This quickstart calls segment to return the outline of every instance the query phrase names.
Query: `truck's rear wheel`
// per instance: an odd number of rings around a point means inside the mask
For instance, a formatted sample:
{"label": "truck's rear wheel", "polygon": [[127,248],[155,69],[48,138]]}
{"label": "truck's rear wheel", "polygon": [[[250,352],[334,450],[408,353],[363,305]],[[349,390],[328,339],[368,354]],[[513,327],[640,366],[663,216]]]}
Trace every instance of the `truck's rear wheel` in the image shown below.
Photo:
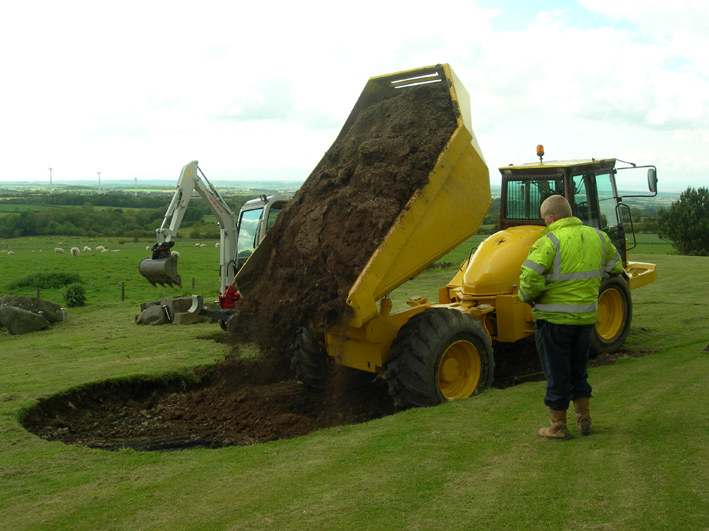
{"label": "truck's rear wheel", "polygon": [[327,385],[327,377],[330,360],[325,347],[324,337],[322,333],[317,333],[311,326],[300,328],[297,338],[291,348],[291,366],[295,373],[298,380],[310,388],[318,390],[323,390]]}
{"label": "truck's rear wheel", "polygon": [[632,318],[632,300],[629,288],[625,280],[619,277],[603,280],[599,290],[598,315],[594,330],[591,337],[591,358],[603,353],[615,353],[621,348],[625,341],[630,329]]}
{"label": "truck's rear wheel", "polygon": [[433,406],[449,400],[468,397],[492,385],[494,366],[493,350],[488,336],[480,324],[471,316],[458,311],[444,308],[434,308],[415,315],[402,327],[392,344],[387,364],[387,378],[389,389],[397,407],[420,406]]}

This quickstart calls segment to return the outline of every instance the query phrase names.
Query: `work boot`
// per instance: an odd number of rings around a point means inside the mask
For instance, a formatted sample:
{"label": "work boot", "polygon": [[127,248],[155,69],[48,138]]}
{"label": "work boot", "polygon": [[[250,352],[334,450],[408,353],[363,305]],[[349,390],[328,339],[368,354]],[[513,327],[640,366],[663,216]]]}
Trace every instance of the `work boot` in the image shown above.
{"label": "work boot", "polygon": [[538,430],[537,435],[539,437],[557,440],[567,440],[571,438],[570,432],[567,427],[567,422],[566,420],[567,410],[559,411],[549,408],[550,416],[550,428],[542,428]]}
{"label": "work boot", "polygon": [[592,433],[592,423],[590,413],[589,398],[581,398],[573,400],[576,418],[576,427],[580,435],[587,436]]}

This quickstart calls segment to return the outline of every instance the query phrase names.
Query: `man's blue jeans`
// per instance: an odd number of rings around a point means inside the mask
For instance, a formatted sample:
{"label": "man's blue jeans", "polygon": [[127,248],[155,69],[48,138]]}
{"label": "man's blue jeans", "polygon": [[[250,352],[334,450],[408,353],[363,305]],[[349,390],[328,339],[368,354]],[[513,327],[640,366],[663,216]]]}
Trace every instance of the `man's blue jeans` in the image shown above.
{"label": "man's blue jeans", "polygon": [[542,368],[547,379],[546,394],[544,400],[545,406],[558,411],[567,410],[571,401],[576,399],[590,397],[592,389],[587,380],[588,376],[586,368],[590,351],[590,342],[591,334],[595,325],[566,325],[556,324],[543,320],[537,320],[535,324],[535,340]]}

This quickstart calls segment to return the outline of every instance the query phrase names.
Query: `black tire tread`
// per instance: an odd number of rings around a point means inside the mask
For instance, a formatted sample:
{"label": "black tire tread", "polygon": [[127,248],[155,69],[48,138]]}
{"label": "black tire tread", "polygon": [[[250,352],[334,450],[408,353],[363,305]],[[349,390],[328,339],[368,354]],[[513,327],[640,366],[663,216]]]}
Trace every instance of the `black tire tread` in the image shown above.
{"label": "black tire tread", "polygon": [[389,384],[389,393],[393,398],[398,409],[414,406],[432,406],[442,403],[445,399],[438,388],[437,373],[437,365],[439,357],[455,337],[465,333],[471,337],[482,357],[482,375],[475,394],[492,385],[494,373],[494,364],[493,351],[489,337],[484,330],[481,324],[470,315],[453,309],[443,308],[433,308],[415,315],[403,326],[392,343],[390,354],[387,361],[387,380]]}
{"label": "black tire tread", "polygon": [[326,351],[322,334],[315,332],[312,327],[306,327],[300,329],[297,337],[291,348],[291,367],[294,371],[298,380],[308,387],[317,390],[322,390],[326,388],[329,357]]}

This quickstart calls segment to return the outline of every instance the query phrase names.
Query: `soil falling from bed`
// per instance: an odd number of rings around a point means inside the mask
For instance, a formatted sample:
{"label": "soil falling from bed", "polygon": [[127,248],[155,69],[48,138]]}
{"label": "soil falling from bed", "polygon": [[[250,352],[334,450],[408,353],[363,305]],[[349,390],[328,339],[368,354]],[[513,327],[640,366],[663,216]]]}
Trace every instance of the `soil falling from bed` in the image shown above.
{"label": "soil falling from bed", "polygon": [[425,185],[438,157],[455,130],[457,123],[447,83],[435,83],[405,89],[395,96],[360,111],[350,128],[346,127],[293,198],[281,213],[261,244],[261,251],[266,253],[257,270],[250,278],[237,277],[237,281],[252,318],[247,322],[256,330],[255,339],[261,348],[285,352],[294,339],[298,328],[307,325],[314,319],[326,326],[339,322],[347,313],[346,296],[363,268],[416,191]]}

